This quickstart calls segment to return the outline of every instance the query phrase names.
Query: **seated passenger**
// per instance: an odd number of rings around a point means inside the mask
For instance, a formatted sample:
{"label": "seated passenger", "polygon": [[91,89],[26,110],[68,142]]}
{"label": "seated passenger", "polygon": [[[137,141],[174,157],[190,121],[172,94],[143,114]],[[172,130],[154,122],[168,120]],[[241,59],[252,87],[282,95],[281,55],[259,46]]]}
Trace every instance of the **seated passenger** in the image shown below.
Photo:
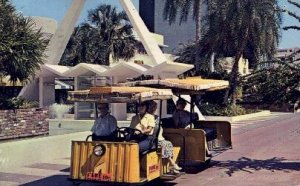
{"label": "seated passenger", "polygon": [[[162,134],[163,134],[163,128],[159,126],[159,118],[156,114],[155,116],[155,112],[157,108],[157,103],[154,101],[149,101],[149,104],[147,112],[155,117],[155,129],[158,130],[159,130],[158,139],[158,144],[161,148],[161,157],[167,159],[168,159],[169,162],[171,166],[170,165],[170,170],[175,173],[179,173],[179,172],[182,168],[178,166],[174,160],[173,159],[173,145],[170,141],[166,140],[165,139]],[[153,134],[156,135],[155,133]],[[158,131],[154,131],[156,132]]]}
{"label": "seated passenger", "polygon": [[107,103],[103,103],[98,105],[98,108],[100,112],[100,116],[96,119],[93,126],[91,130],[92,132],[92,140],[111,140],[117,128],[117,122],[116,118],[109,113],[109,106]]}
{"label": "seated passenger", "polygon": [[[184,110],[186,106],[186,101],[181,98],[179,98],[176,104],[176,110],[173,114],[173,119],[175,127],[176,128],[184,128],[188,129],[192,125],[192,128],[194,128],[194,124],[192,124],[190,124],[194,122],[192,121],[198,120],[198,114],[194,113],[191,113],[185,110]],[[209,145],[206,145],[206,152],[207,156],[211,156],[211,154],[207,147]],[[198,126],[197,124],[195,128],[199,128],[199,124]]]}
{"label": "seated passenger", "polygon": [[172,116],[173,118],[175,128],[188,128],[191,122],[191,119],[190,112],[184,110],[187,104],[185,100],[181,98],[180,97],[176,103],[176,109]]}
{"label": "seated passenger", "polygon": [[154,116],[146,112],[147,108],[147,104],[144,102],[143,102],[138,105],[138,113],[137,115],[133,117],[131,122],[130,127],[133,128],[140,130],[143,134],[145,134],[141,140],[140,138],[139,145],[139,152],[142,153],[148,150],[152,147],[152,143],[154,139],[153,134],[153,130],[155,126],[155,121]]}

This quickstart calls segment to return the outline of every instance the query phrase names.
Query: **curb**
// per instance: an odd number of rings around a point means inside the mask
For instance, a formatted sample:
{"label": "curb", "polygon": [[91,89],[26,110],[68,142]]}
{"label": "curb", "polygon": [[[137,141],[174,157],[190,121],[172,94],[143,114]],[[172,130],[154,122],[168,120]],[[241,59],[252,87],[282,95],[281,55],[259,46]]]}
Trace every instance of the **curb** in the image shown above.
{"label": "curb", "polygon": [[266,116],[270,115],[271,112],[269,110],[265,110],[260,112],[249,114],[243,115],[230,117],[222,116],[204,116],[205,118],[205,120],[212,121],[227,121],[232,122],[241,121],[257,117]]}

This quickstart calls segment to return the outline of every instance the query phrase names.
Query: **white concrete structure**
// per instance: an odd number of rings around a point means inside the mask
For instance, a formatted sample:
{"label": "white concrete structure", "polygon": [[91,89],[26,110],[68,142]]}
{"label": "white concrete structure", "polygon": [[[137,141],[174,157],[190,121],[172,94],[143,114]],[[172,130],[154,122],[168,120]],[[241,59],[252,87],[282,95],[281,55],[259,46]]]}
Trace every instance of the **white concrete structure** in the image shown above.
{"label": "white concrete structure", "polygon": [[159,64],[167,61],[167,60],[163,54],[157,43],[153,37],[151,37],[151,35],[148,29],[143,21],[140,16],[138,12],[135,8],[131,0],[120,0],[120,1],[130,20],[134,28],[142,42],[147,52],[147,53],[153,60],[156,64]]}
{"label": "white concrete structure", "polygon": [[57,28],[57,21],[51,18],[43,17],[34,16],[29,18],[31,18],[31,19],[34,23],[35,28],[40,29],[41,29],[41,32],[46,34],[47,35],[51,36],[56,32]]}
{"label": "white concrete structure", "polygon": [[275,57],[282,61],[289,60],[295,61],[295,63],[300,63],[300,49],[299,47],[296,47],[292,48],[288,48],[282,49],[278,49],[276,55],[275,53]]}
{"label": "white concrete structure", "polygon": [[46,51],[45,52],[46,56],[48,56],[45,63],[48,64],[58,64],[61,58],[67,44],[74,30],[74,28],[79,17],[82,9],[85,3],[85,0],[73,0],[73,1],[67,13],[62,21],[59,26],[57,30],[51,39],[48,46]]}
{"label": "white concrete structure", "polygon": [[[82,63],[70,68],[71,67],[59,66],[58,64],[73,30],[78,17],[84,4],[85,0],[73,0],[72,4],[59,27],[51,39],[47,51],[44,53],[48,56],[38,75],[39,79],[35,79],[32,83],[27,86],[21,91],[20,95],[28,99],[35,100],[39,99],[40,107],[48,106],[55,102],[54,93],[54,86],[55,78],[64,77],[74,77],[75,80],[74,85],[75,90],[87,88],[93,85],[98,85],[109,84],[123,82],[128,78],[133,78],[142,75],[152,75],[156,78],[172,78],[176,77],[184,72],[193,68],[193,65],[172,62],[171,58],[163,53],[159,46],[164,46],[163,41],[163,37],[158,35],[153,35],[147,28],[130,0],[120,0],[120,1],[130,20],[136,33],[147,51],[148,58],[147,61],[145,55],[138,55],[129,62],[121,61],[110,66],[106,66]],[[75,114],[79,117],[90,117],[93,106],[89,103],[85,104],[81,103],[77,103],[75,106]],[[122,120],[126,119],[126,104],[113,104],[112,111],[116,118]],[[137,64],[136,61],[142,61],[142,64]],[[106,81],[107,79],[111,81],[110,83]],[[78,110],[82,111],[81,114]]]}
{"label": "white concrete structure", "polygon": [[[84,6],[85,0],[73,0],[73,1],[66,15],[56,31],[50,40],[46,50],[45,51],[45,56],[47,56],[46,61],[45,59],[45,64],[58,64],[68,42],[80,14],[81,10]],[[44,87],[49,90],[43,92],[43,84],[45,83],[50,84],[54,84],[54,78],[46,78],[45,75],[41,75],[42,77],[39,81],[38,78],[41,73],[37,72],[35,78],[28,84],[23,88],[19,94],[19,96],[23,97],[29,100],[39,100],[40,106],[48,105],[54,102],[54,98],[51,97],[54,95],[54,88],[50,88]],[[47,28],[47,24],[42,27]],[[47,93],[47,96],[44,96],[44,93]]]}

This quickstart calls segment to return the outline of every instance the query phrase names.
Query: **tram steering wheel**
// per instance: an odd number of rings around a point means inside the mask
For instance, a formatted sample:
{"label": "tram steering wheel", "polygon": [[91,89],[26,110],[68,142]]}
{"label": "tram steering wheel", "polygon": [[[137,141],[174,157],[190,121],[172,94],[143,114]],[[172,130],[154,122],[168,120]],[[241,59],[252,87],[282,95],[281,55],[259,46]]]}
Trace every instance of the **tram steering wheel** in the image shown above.
{"label": "tram steering wheel", "polygon": [[117,129],[118,133],[124,136],[125,137],[120,137],[119,135],[119,137],[125,140],[125,141],[136,140],[140,138],[144,135],[139,129],[132,128],[128,127],[121,127]]}

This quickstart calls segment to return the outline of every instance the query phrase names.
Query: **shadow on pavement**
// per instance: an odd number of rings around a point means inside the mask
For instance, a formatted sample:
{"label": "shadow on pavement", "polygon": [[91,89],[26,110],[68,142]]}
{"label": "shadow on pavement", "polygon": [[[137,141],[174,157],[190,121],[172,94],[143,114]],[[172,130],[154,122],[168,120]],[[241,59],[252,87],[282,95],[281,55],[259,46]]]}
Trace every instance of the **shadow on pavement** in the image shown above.
{"label": "shadow on pavement", "polygon": [[[86,182],[77,182],[79,181],[73,182],[68,180],[69,175],[54,175],[49,177],[48,177],[38,180],[30,182],[20,185],[21,186],[43,186],[47,185],[56,186],[73,186],[77,185],[84,186],[104,186],[108,185],[110,186],[115,185],[122,186],[129,185],[127,184],[123,184],[109,183],[111,184],[105,183]],[[149,183],[143,185],[146,186],[173,186],[177,184],[175,183],[167,183],[160,180],[154,180]]]}
{"label": "shadow on pavement", "polygon": [[27,184],[23,184],[20,186],[43,186],[47,185],[56,186],[71,186],[74,184],[71,182],[67,181],[68,175],[54,175],[49,177],[48,177],[38,180],[26,183]]}
{"label": "shadow on pavement", "polygon": [[235,172],[242,171],[250,173],[251,173],[255,171],[262,170],[268,170],[273,172],[276,171],[290,172],[293,171],[300,171],[300,162],[295,162],[287,161],[287,159],[275,157],[270,159],[262,160],[251,159],[246,157],[242,157],[235,161],[230,161],[218,162],[217,161],[215,165],[212,166],[221,168],[228,169],[228,170],[224,172],[230,176],[232,176]]}
{"label": "shadow on pavement", "polygon": [[186,164],[185,165],[181,164],[180,165],[180,166],[185,169],[183,171],[187,174],[196,174],[205,170],[215,165],[218,162],[212,161],[208,161],[204,163],[192,162],[186,162]]}

